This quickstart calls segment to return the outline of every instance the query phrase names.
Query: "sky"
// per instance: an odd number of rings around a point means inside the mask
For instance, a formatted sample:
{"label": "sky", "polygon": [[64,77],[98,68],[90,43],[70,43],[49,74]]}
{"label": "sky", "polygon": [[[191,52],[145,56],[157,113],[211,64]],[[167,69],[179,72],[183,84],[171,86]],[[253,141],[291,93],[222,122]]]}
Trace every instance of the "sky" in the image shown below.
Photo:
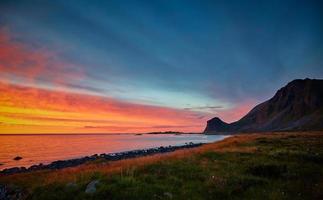
{"label": "sky", "polygon": [[111,0],[107,1],[89,0],[40,0],[0,0],[0,133],[129,133],[163,131],[202,132],[208,119],[217,116],[227,122],[232,122],[238,120],[257,104],[273,96],[278,89],[295,78],[323,78],[323,1],[305,0],[263,1],[171,0]]}

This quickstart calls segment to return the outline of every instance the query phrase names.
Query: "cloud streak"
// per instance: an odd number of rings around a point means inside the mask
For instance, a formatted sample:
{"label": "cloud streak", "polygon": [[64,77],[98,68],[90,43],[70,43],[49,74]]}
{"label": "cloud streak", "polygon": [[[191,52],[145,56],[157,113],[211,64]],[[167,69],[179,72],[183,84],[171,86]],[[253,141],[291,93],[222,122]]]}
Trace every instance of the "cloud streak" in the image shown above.
{"label": "cloud streak", "polygon": [[[0,128],[2,133],[14,133],[21,132],[34,133],[43,133],[47,131],[58,133],[66,131],[89,132],[89,127],[92,127],[90,132],[125,132],[156,131],[157,126],[161,130],[168,130],[168,128],[181,131],[200,131],[203,127],[204,123],[193,115],[197,113],[196,112],[157,106],[153,106],[131,103],[109,98],[97,96],[50,90],[0,83],[0,93],[5,95],[0,95],[0,122],[4,124]],[[47,130],[46,127],[52,127]]]}
{"label": "cloud streak", "polygon": [[223,106],[199,106],[195,107],[187,107],[183,109],[186,110],[211,110],[209,111],[216,110],[220,110],[224,108]]}

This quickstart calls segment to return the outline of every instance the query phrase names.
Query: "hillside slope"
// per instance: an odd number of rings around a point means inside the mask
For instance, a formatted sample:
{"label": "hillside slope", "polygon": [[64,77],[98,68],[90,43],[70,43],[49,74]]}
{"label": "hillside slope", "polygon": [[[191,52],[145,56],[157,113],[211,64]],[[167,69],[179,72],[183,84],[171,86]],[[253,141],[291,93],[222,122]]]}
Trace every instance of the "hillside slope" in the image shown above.
{"label": "hillside slope", "polygon": [[270,131],[288,131],[311,130],[323,130],[323,80],[311,79],[298,79],[289,83],[284,87],[278,90],[274,96],[269,100],[258,105],[252,109],[249,113],[239,120],[229,124],[216,117],[208,121],[204,132],[210,134],[218,134],[238,132]]}

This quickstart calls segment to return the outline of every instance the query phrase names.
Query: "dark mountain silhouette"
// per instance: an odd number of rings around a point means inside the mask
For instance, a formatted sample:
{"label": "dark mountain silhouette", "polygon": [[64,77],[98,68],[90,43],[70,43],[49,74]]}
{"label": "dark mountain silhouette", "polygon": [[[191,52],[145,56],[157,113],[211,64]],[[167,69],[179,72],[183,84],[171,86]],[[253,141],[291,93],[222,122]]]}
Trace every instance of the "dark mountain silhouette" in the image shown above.
{"label": "dark mountain silhouette", "polygon": [[311,79],[298,79],[289,83],[284,87],[277,91],[275,95],[269,100],[258,105],[252,109],[249,113],[239,120],[229,124],[216,117],[208,121],[204,133],[210,134],[236,133],[241,132],[253,132],[258,131],[262,132],[267,131],[284,131],[317,130],[323,130],[323,80]]}

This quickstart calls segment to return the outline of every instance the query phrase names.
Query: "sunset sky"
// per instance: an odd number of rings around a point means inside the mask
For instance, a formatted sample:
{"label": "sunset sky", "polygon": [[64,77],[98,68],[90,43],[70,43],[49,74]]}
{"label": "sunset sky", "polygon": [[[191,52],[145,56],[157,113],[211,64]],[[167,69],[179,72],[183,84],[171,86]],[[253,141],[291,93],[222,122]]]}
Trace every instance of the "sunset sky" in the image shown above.
{"label": "sunset sky", "polygon": [[275,91],[290,81],[297,78],[323,78],[323,8],[322,1],[274,1],[251,1],[159,0],[126,0],[90,1],[72,0],[38,1],[30,0],[26,1],[2,0],[0,4],[0,134],[7,133],[126,133],[160,131],[172,131],[201,132],[209,118],[217,116],[228,122],[237,120],[257,104],[273,96]]}

